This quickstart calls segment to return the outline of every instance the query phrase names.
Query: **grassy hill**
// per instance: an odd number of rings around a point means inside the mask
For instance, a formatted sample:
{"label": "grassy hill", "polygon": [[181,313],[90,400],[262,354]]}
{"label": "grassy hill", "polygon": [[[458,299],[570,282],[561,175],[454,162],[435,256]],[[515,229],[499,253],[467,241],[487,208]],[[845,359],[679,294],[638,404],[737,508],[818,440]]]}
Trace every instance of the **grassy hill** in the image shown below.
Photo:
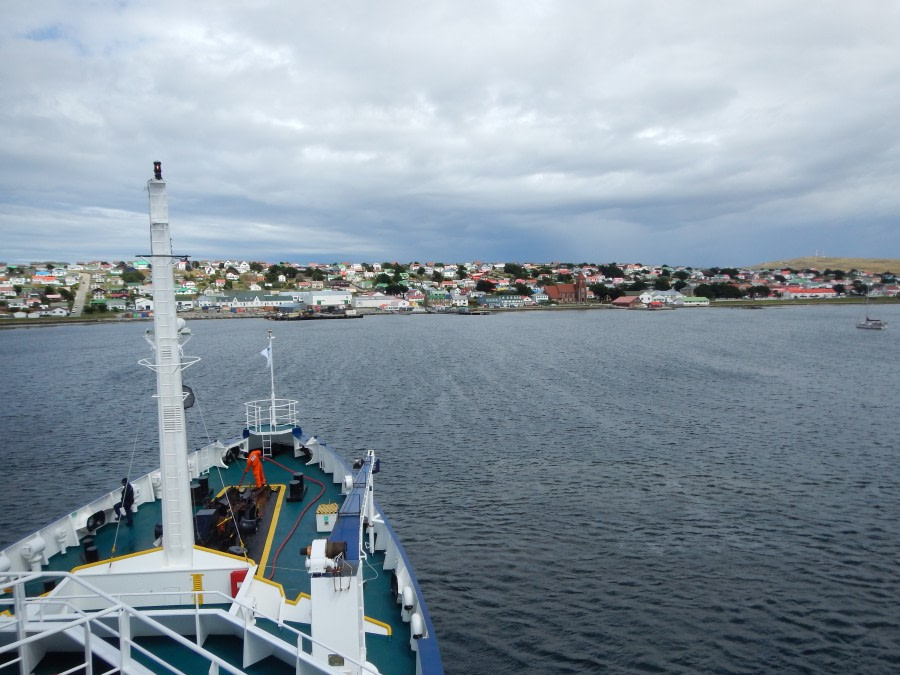
{"label": "grassy hill", "polygon": [[751,269],[771,269],[778,268],[805,269],[809,268],[820,270],[829,269],[847,271],[854,269],[875,274],[889,272],[900,274],[900,259],[862,258],[850,258],[815,256],[810,256],[784,260],[774,261],[751,266]]}

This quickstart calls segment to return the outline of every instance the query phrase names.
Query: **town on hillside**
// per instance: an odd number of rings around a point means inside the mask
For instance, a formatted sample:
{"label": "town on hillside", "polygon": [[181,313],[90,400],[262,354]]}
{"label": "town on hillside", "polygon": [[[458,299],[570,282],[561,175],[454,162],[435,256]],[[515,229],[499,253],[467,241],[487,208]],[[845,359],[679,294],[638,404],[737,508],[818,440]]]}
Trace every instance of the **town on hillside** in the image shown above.
{"label": "town on hillside", "polygon": [[[181,260],[176,267],[176,296],[179,310],[207,313],[384,312],[479,310],[549,306],[603,305],[622,308],[669,308],[707,306],[716,301],[743,299],[830,299],[848,296],[898,296],[900,290],[893,272],[873,274],[853,269],[754,269],[653,266],[639,264],[483,263],[444,264],[435,262],[302,264],[231,260],[219,261]],[[142,259],[112,263],[101,261],[71,263],[51,262],[16,264],[0,263],[0,318],[77,317],[100,313],[145,316],[153,311],[150,265]]]}

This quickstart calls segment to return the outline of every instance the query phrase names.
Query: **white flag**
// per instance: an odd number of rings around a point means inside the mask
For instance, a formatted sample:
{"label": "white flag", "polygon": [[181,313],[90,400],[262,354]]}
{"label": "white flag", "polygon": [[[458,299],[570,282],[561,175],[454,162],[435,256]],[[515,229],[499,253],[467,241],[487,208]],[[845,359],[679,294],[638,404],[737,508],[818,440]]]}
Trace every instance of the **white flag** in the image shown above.
{"label": "white flag", "polygon": [[271,356],[270,347],[268,346],[260,352],[260,356],[261,355],[266,358],[267,363],[267,367],[271,368]]}

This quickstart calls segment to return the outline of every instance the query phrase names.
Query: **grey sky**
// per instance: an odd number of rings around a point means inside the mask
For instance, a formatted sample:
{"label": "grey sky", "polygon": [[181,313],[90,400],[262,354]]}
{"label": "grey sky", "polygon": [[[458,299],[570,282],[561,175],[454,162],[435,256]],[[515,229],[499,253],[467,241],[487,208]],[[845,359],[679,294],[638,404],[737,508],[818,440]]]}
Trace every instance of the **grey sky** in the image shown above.
{"label": "grey sky", "polygon": [[344,260],[645,262],[691,265],[740,265],[812,254],[900,258],[900,141],[900,3],[893,1],[617,1],[399,2],[80,2],[44,0],[36,3],[5,3],[0,35],[4,72],[0,89],[0,261],[126,259],[148,249],[145,184],[155,159],[164,162],[175,250],[197,257],[303,262]]}

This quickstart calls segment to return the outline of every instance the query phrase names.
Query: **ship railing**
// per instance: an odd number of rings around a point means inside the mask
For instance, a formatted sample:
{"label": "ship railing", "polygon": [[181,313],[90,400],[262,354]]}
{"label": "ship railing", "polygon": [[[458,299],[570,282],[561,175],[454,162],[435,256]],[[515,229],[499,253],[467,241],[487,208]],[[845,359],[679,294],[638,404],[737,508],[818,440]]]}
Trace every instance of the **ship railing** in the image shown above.
{"label": "ship railing", "polygon": [[[88,526],[100,514],[104,515],[101,524],[111,522],[114,506],[121,498],[121,486],[77,509],[37,531],[0,550],[0,570],[23,573],[29,572],[32,559],[45,566],[54,555],[79,545],[83,537],[92,533],[97,528]],[[230,447],[217,441],[187,455],[191,477],[195,478],[207,472],[213,467],[227,468],[223,458]],[[136,514],[143,504],[157,501],[157,493],[161,480],[161,471],[157,469],[145,475],[130,479],[136,493],[133,510]]]}
{"label": "ship railing", "polygon": [[[28,575],[0,575],[0,579],[7,588],[12,587],[12,599],[0,600],[0,606],[5,605],[14,613],[12,619],[0,626],[3,631],[15,625],[18,640],[0,646],[0,655],[12,652],[20,654],[15,662],[20,665],[20,672],[33,672],[44,652],[43,645],[54,644],[53,638],[64,633],[71,639],[83,641],[85,657],[84,670],[90,672],[89,664],[94,653],[109,662],[114,652],[117,656],[119,672],[129,672],[133,650],[165,669],[175,673],[182,673],[178,669],[132,639],[132,621],[137,621],[152,632],[170,639],[209,662],[210,673],[226,672],[241,675],[243,671],[145,614],[95,587],[73,574],[64,572],[42,572]],[[81,610],[69,602],[72,598],[57,599],[52,596],[28,597],[24,585],[37,581],[61,578],[82,586],[91,599],[102,598],[108,605],[104,608],[89,612]],[[107,638],[114,638],[118,644],[117,649],[106,643]],[[118,631],[106,622],[114,620],[118,623]],[[83,628],[82,635],[72,629]],[[44,612],[49,608],[53,613]]]}
{"label": "ship railing", "polygon": [[359,555],[364,561],[367,557],[365,551],[365,538],[366,530],[365,523],[371,511],[370,500],[374,499],[373,475],[375,468],[375,456],[374,451],[368,449],[363,465],[354,479],[354,492],[360,493],[357,541],[359,542]]}
{"label": "ship railing", "polygon": [[263,399],[247,402],[245,404],[247,428],[252,432],[258,434],[268,434],[289,431],[298,425],[298,400],[276,399]]}
{"label": "ship railing", "polygon": [[[44,654],[39,644],[64,632],[72,639],[78,639],[71,629],[82,627],[86,664],[94,653],[108,661],[111,657],[109,639],[116,641],[120,672],[128,672],[132,649],[174,674],[183,672],[133,640],[132,622],[138,622],[143,629],[141,637],[150,633],[169,638],[208,661],[210,674],[215,675],[221,671],[241,675],[243,671],[167,626],[159,619],[186,611],[186,605],[174,609],[163,609],[154,604],[154,610],[140,610],[122,600],[159,597],[159,593],[149,592],[107,593],[87,582],[84,578],[68,572],[44,572],[25,574],[0,573],[0,582],[6,590],[12,589],[12,598],[0,598],[0,607],[9,610],[0,619],[0,634],[15,629],[18,640],[0,645],[0,657],[9,653],[18,653],[20,657],[5,661],[1,658],[0,671],[11,665],[20,664],[22,672],[32,672],[37,664],[36,654]],[[222,592],[207,590],[194,591],[178,591],[180,595],[193,597],[192,607],[188,611],[192,613],[198,639],[204,632],[201,628],[203,617],[218,616],[243,627],[244,641],[260,619],[293,636],[293,643],[275,637],[268,631],[257,629],[269,638],[291,647],[297,672],[302,672],[303,665],[330,672],[329,668],[312,660],[312,647],[314,643],[328,652],[341,657],[345,663],[359,669],[360,673],[375,673],[364,664],[282,621],[270,617]],[[84,589],[84,594],[71,594],[58,598],[51,595],[27,597],[26,584],[61,579],[69,580]],[[85,600],[104,600],[108,606],[95,610],[85,610],[72,601]],[[238,614],[228,614],[223,609],[224,605],[236,609]]]}

